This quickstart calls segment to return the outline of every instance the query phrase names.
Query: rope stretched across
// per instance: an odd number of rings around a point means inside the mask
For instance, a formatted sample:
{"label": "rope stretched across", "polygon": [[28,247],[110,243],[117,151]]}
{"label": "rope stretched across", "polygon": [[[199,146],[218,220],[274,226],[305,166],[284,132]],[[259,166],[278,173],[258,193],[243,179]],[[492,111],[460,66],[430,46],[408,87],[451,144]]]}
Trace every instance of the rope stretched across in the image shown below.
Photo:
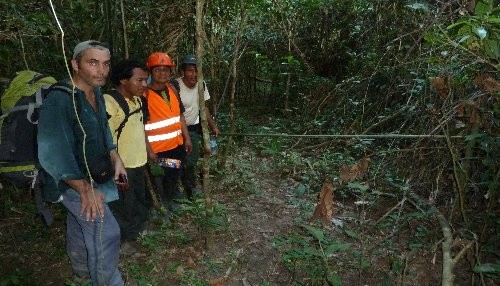
{"label": "rope stretched across", "polygon": [[444,139],[448,138],[453,139],[462,139],[465,137],[456,135],[452,136],[438,135],[416,134],[318,134],[310,135],[278,133],[221,133],[221,135],[232,136],[264,137],[287,137],[310,138],[316,139],[319,138],[346,138],[369,139],[414,139],[412,138],[421,139],[427,138],[432,139]]}

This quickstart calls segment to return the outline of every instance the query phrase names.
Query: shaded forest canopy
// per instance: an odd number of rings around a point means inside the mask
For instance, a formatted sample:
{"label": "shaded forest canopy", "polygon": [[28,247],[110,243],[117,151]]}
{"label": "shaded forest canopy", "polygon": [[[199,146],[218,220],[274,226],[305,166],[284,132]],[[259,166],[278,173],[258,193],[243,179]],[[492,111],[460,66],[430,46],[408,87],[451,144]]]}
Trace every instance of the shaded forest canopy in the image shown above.
{"label": "shaded forest canopy", "polygon": [[[484,285],[500,277],[499,157],[500,83],[498,73],[500,66],[500,8],[497,0],[414,1],[358,0],[268,0],[246,1],[215,0],[206,2],[204,24],[206,35],[204,65],[204,75],[212,96],[210,104],[224,133],[229,125],[231,62],[237,56],[237,74],[235,96],[237,133],[335,134],[420,134],[445,136],[445,139],[329,139],[258,137],[244,140],[237,136],[233,145],[223,147],[254,146],[262,156],[278,158],[279,177],[293,177],[309,190],[318,191],[326,179],[345,182],[339,190],[350,190],[354,197],[374,201],[373,211],[379,210],[380,224],[411,225],[415,209],[425,210],[425,230],[420,229],[415,232],[425,237],[427,245],[438,245],[443,236],[452,257],[459,258],[449,265],[451,273],[457,264],[465,271],[458,276],[473,285]],[[114,63],[126,56],[143,60],[153,51],[166,51],[178,63],[184,54],[195,52],[195,1],[159,1],[143,0],[117,1],[54,1],[54,6],[64,31],[67,56],[77,42],[89,39],[99,40],[110,44]],[[61,36],[47,1],[0,1],[0,77],[4,85],[20,70],[29,69],[63,78],[66,72],[62,55]],[[371,157],[369,173],[362,176],[342,175],[341,168],[354,165],[364,157]],[[234,50],[239,27],[241,27],[241,49]],[[468,253],[467,263],[459,261],[462,249]],[[405,207],[406,200],[411,200],[414,207]],[[450,136],[463,136],[460,141]],[[397,216],[388,214],[396,210]],[[453,231],[445,232],[451,225]]]}

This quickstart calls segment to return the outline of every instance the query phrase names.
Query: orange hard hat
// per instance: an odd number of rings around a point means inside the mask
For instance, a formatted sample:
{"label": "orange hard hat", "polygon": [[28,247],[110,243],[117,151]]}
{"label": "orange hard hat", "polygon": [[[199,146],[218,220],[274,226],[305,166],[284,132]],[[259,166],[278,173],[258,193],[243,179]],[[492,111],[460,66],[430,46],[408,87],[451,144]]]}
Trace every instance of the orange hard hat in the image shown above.
{"label": "orange hard hat", "polygon": [[155,52],[149,56],[147,62],[147,66],[150,68],[157,66],[163,66],[174,67],[175,65],[172,60],[166,53],[160,52]]}

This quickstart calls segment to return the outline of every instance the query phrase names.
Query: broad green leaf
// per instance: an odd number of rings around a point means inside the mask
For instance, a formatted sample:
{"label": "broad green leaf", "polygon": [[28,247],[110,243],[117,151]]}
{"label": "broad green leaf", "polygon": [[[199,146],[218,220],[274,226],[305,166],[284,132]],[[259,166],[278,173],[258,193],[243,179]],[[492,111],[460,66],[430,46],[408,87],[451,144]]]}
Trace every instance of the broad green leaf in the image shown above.
{"label": "broad green leaf", "polygon": [[467,22],[463,20],[461,20],[457,22],[448,26],[446,29],[449,30],[457,26],[467,24]]}
{"label": "broad green leaf", "polygon": [[306,247],[303,249],[303,253],[307,255],[320,257],[324,256],[318,251],[319,250],[313,247]]}
{"label": "broad green leaf", "polygon": [[327,275],[327,279],[329,283],[333,286],[342,286],[342,284],[341,277],[335,272],[328,272]]}
{"label": "broad green leaf", "polygon": [[365,269],[364,270],[368,269],[371,265],[371,264],[365,257],[361,257],[361,259],[360,263],[361,269]]}
{"label": "broad green leaf", "polygon": [[354,189],[356,189],[362,192],[364,192],[370,188],[366,185],[358,183],[352,182],[353,183],[348,183],[348,187]]}
{"label": "broad green leaf", "polygon": [[500,275],[500,264],[486,263],[485,264],[481,264],[473,268],[473,271],[477,273],[487,273],[491,274]]}
{"label": "broad green leaf", "polygon": [[498,59],[500,56],[500,48],[499,44],[497,40],[490,40],[486,39],[488,40],[484,40],[484,46],[485,52],[489,58],[496,59]]}
{"label": "broad green leaf", "polygon": [[335,242],[327,247],[326,246],[325,252],[324,250],[326,256],[328,256],[335,252],[343,251],[347,250],[350,246],[352,244],[348,243],[343,243]]}
{"label": "broad green leaf", "polygon": [[304,228],[315,238],[319,241],[322,242],[326,239],[325,238],[323,231],[314,227],[307,225],[303,225]]}
{"label": "broad green leaf", "polygon": [[489,18],[485,19],[485,22],[496,24],[500,24],[500,18],[498,17],[490,17],[492,16],[488,17]]}
{"label": "broad green leaf", "polygon": [[469,39],[470,37],[470,35],[465,35],[457,42],[462,43]]}
{"label": "broad green leaf", "polygon": [[476,35],[481,39],[484,39],[488,34],[486,30],[482,27],[477,27],[479,28],[474,28],[473,30]]}
{"label": "broad green leaf", "polygon": [[422,10],[426,12],[430,11],[429,10],[429,8],[427,4],[423,3],[412,3],[414,4],[409,4],[404,6],[414,10]]}
{"label": "broad green leaf", "polygon": [[424,40],[428,43],[435,44],[433,43],[437,43],[439,42],[439,38],[438,37],[437,38],[435,34],[431,33],[426,33],[424,36]]}
{"label": "broad green leaf", "polygon": [[486,1],[477,1],[477,3],[475,7],[475,14],[480,15],[486,15],[491,11],[490,8],[490,4],[492,0],[488,0]]}
{"label": "broad green leaf", "polygon": [[359,239],[359,234],[352,230],[347,228],[343,228],[344,233],[350,237],[352,238]]}
{"label": "broad green leaf", "polygon": [[295,192],[294,192],[296,196],[300,197],[304,195],[306,191],[306,186],[303,184],[299,184],[295,190]]}
{"label": "broad green leaf", "polygon": [[476,133],[468,135],[467,134],[464,138],[464,142],[465,140],[466,142],[474,140],[485,136],[485,134],[481,133]]}

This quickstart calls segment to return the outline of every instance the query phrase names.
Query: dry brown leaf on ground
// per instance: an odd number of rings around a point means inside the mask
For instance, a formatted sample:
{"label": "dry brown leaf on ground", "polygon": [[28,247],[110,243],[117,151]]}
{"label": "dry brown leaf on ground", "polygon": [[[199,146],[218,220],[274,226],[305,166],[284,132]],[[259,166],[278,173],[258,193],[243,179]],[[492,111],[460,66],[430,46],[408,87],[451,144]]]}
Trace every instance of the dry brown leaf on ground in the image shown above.
{"label": "dry brown leaf on ground", "polygon": [[187,248],[188,252],[189,252],[191,257],[194,259],[192,260],[198,260],[202,257],[203,253],[196,250],[194,247],[191,246]]}
{"label": "dry brown leaf on ground", "polygon": [[184,273],[184,267],[181,265],[179,265],[176,269],[176,275],[180,276],[180,275]]}
{"label": "dry brown leaf on ground", "polygon": [[226,285],[227,280],[228,282],[228,277],[224,277],[222,278],[212,279],[208,281],[209,285],[212,286],[222,286]]}
{"label": "dry brown leaf on ground", "polygon": [[346,166],[348,165],[344,165],[340,168],[340,172],[339,175],[341,183],[346,182],[350,182],[363,177],[366,173],[368,169],[369,163],[371,159],[367,156],[365,156],[357,163],[350,167]]}
{"label": "dry brown leaf on ground", "polygon": [[461,102],[457,108],[456,107],[457,112],[456,110],[456,116],[459,117],[464,117],[464,116],[466,112],[465,107],[465,103],[463,102],[462,103]]}
{"label": "dry brown leaf on ground", "polygon": [[355,179],[355,177],[353,177],[353,174],[350,167],[346,165],[342,165],[340,169],[339,175],[341,183],[344,182],[349,182]]}
{"label": "dry brown leaf on ground", "polygon": [[496,81],[493,77],[487,74],[481,74],[483,75],[479,75],[474,79],[474,83],[484,89],[485,91],[490,92],[498,92],[500,89],[500,82]]}
{"label": "dry brown leaf on ground", "polygon": [[312,218],[310,219],[310,223],[319,218],[321,219],[323,223],[328,224],[331,220],[333,216],[334,210],[333,201],[334,197],[333,193],[334,189],[332,182],[328,180],[326,180],[323,185],[319,197],[319,201],[315,209]]}
{"label": "dry brown leaf on ground", "polygon": [[430,79],[431,84],[436,90],[438,95],[443,98],[447,98],[449,93],[450,87],[450,77],[440,77],[438,76]]}
{"label": "dry brown leaf on ground", "polygon": [[193,258],[189,256],[186,261],[186,267],[191,269],[195,269],[196,268],[196,264],[193,259]]}
{"label": "dry brown leaf on ground", "polygon": [[366,156],[361,159],[361,161],[357,164],[359,164],[359,168],[360,176],[362,177],[367,173],[368,169],[369,163],[371,160],[368,156]]}

